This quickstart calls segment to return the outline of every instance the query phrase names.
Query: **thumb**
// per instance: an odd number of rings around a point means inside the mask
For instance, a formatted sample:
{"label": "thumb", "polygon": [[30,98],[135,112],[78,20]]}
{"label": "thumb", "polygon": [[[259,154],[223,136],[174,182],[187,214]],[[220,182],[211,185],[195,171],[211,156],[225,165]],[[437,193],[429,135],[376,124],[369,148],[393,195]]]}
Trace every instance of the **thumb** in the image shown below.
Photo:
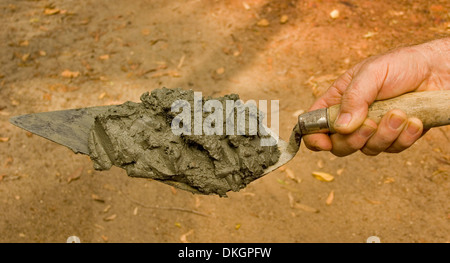
{"label": "thumb", "polygon": [[357,130],[363,123],[367,116],[368,108],[376,99],[378,91],[377,82],[373,75],[369,74],[362,74],[353,79],[346,90],[345,90],[341,100],[340,110],[334,125],[335,130],[339,133],[344,134],[349,134]]}

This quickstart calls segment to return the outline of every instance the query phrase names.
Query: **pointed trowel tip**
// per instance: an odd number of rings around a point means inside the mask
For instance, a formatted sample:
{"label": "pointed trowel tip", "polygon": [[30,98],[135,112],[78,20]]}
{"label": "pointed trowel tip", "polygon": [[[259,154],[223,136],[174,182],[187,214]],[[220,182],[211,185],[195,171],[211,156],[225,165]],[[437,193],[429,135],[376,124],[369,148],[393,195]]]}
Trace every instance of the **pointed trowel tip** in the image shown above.
{"label": "pointed trowel tip", "polygon": [[11,117],[9,120],[11,124],[47,139],[67,147],[76,153],[89,154],[88,143],[89,133],[92,126],[94,124],[95,116],[114,106],[101,106],[97,107],[75,109],[58,111],[35,113]]}
{"label": "pointed trowel tip", "polygon": [[20,115],[18,116],[14,116],[10,118],[9,117],[9,122],[15,126],[28,131],[30,130],[28,128],[27,130],[26,121],[24,121],[24,117],[27,115]]}
{"label": "pointed trowel tip", "polygon": [[14,116],[10,118],[9,117],[9,122],[14,125],[20,128],[22,128],[24,127],[21,127],[19,120],[19,117],[21,116]]}

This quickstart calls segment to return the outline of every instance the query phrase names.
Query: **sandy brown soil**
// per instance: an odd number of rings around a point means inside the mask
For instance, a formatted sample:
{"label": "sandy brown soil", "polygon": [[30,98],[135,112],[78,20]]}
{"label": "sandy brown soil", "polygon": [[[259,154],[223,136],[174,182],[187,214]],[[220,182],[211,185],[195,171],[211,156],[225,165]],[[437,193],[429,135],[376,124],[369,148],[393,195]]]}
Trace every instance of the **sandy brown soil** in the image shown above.
{"label": "sandy brown soil", "polygon": [[[71,1],[22,1],[0,0],[0,138],[0,242],[65,242],[69,236],[76,235],[84,242],[363,242],[374,234],[384,242],[450,242],[449,217],[450,127],[434,128],[411,148],[401,154],[383,154],[370,158],[359,153],[340,159],[327,152],[313,153],[303,145],[296,157],[284,169],[290,169],[298,180],[292,180],[286,171],[278,170],[252,183],[243,191],[229,194],[229,198],[194,195],[157,182],[127,177],[125,171],[117,168],[104,172],[94,171],[88,156],[73,154],[69,149],[10,125],[8,119],[12,116],[29,113],[137,101],[141,93],[160,87],[194,89],[206,96],[238,93],[244,100],[275,99],[280,101],[280,137],[287,139],[296,120],[294,113],[301,109],[306,110],[337,76],[364,58],[398,47],[450,35],[450,5],[446,0],[426,1],[333,1],[278,1],[256,0],[234,1],[144,1],[111,1],[103,0]],[[310,175],[314,171],[328,172],[336,177],[333,182],[322,182]],[[330,205],[325,204],[331,191],[335,195]],[[329,13],[339,9],[339,17],[332,19]]]}

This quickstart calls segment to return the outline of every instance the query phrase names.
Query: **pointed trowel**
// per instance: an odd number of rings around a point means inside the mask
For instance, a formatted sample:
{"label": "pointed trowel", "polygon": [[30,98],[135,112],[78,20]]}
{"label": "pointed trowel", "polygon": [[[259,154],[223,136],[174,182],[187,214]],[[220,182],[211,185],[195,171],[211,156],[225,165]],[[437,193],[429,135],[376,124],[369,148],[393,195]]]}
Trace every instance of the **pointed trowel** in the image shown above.
{"label": "pointed trowel", "polygon": [[[65,146],[77,153],[89,155],[88,141],[90,131],[94,124],[95,117],[117,106],[101,106],[94,107],[28,114],[10,118],[10,122],[15,125],[28,131]],[[398,109],[402,110],[410,117],[417,117],[424,123],[424,129],[450,124],[450,91],[428,91],[409,93],[401,96],[386,100],[376,101],[369,108],[368,117],[378,123],[383,115],[392,109]],[[278,139],[278,147],[281,153],[280,157],[276,163],[264,169],[262,176],[276,169],[290,161],[296,154],[299,148],[302,135],[314,133],[335,133],[333,125],[339,111],[340,104],[334,106],[305,113],[298,116],[298,122],[295,126],[288,142]]]}

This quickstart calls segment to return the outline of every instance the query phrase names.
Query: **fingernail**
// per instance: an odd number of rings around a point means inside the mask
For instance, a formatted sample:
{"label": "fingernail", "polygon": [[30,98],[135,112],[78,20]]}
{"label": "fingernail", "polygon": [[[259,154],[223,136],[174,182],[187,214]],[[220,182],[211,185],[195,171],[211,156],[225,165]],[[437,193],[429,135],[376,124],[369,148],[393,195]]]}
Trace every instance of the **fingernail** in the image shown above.
{"label": "fingernail", "polygon": [[373,127],[365,124],[364,124],[360,127],[359,132],[360,136],[367,138],[374,134],[374,133],[376,130],[377,129]]}
{"label": "fingernail", "polygon": [[390,128],[395,130],[397,129],[405,122],[405,118],[401,116],[394,113],[389,117],[389,121],[388,121]]}
{"label": "fingernail", "polygon": [[406,128],[406,132],[411,135],[415,135],[419,132],[421,128],[417,123],[410,121],[409,121],[407,126]]}
{"label": "fingernail", "polygon": [[349,113],[340,113],[337,120],[336,119],[335,126],[338,127],[344,127],[348,126],[352,118],[351,114]]}

